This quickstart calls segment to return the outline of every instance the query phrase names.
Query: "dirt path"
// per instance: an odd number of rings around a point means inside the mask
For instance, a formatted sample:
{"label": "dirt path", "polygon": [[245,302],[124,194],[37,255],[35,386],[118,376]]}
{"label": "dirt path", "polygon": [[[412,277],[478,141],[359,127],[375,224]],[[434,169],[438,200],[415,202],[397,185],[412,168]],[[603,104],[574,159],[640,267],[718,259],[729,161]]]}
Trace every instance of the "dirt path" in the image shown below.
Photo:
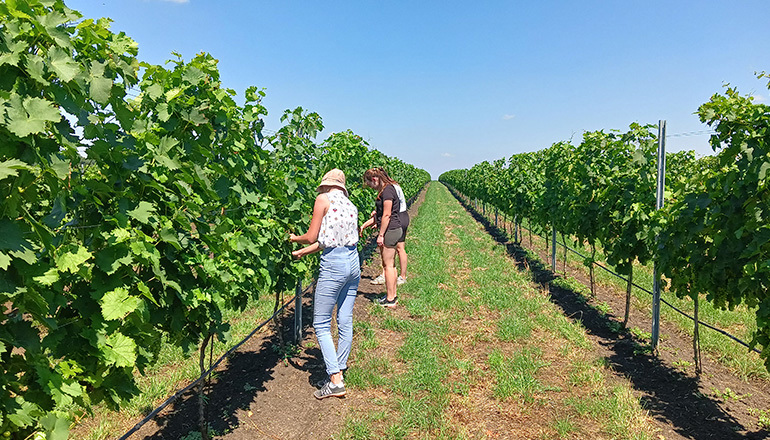
{"label": "dirt path", "polygon": [[[364,406],[362,394],[351,393],[343,399],[316,400],[313,396],[317,383],[326,377],[324,364],[312,327],[312,292],[308,288],[303,298],[303,321],[305,332],[298,355],[284,359],[277,348],[281,346],[281,340],[275,331],[280,326],[270,325],[241,346],[218,370],[208,390],[211,427],[217,439],[235,440],[272,439],[328,439],[341,430],[342,425],[351,409]],[[130,437],[134,439],[157,440],[200,439],[190,432],[198,431],[197,396],[189,392]],[[362,251],[365,261],[354,311],[356,319],[366,315],[365,309],[369,303],[382,294],[384,287],[372,285],[369,281],[381,273],[380,260],[371,243]],[[285,311],[280,322],[284,341],[292,341],[293,307]],[[409,209],[412,219],[416,216],[425,195],[424,189]]]}
{"label": "dirt path", "polygon": [[[720,365],[704,358],[704,376],[697,380],[691,372],[676,367],[672,364],[690,350],[690,340],[664,323],[661,331],[664,336],[660,358],[634,353],[638,344],[631,335],[614,333],[609,329],[608,318],[580,299],[578,295],[550,284],[553,274],[536,261],[526,261],[523,249],[507,240],[499,230],[476,214],[470,211],[498,242],[505,245],[520,267],[532,270],[534,282],[549,293],[552,300],[572,319],[580,319],[601,358],[606,359],[620,381],[630,382],[643,397],[644,404],[656,421],[660,440],[685,439],[752,439],[769,438],[768,433],[756,427],[757,414],[751,414],[751,408],[770,409],[770,394],[766,383],[741,381]],[[312,313],[311,294],[307,292],[303,301],[303,315],[306,332],[299,355],[285,359],[275,348],[281,344],[273,326],[250,340],[220,368],[208,391],[211,411],[209,417],[217,439],[329,439],[341,431],[349,415],[365,414],[373,398],[370,392],[350,393],[346,398],[318,401],[312,397],[316,382],[325,378],[324,365],[311,327]],[[197,400],[193,394],[185,396],[131,437],[135,439],[196,439],[188,434],[197,430]],[[369,281],[380,273],[379,260],[375,254],[362,269],[362,280],[354,313],[357,319],[364,319],[369,302],[383,293],[383,286],[372,286]],[[614,310],[623,310],[624,293],[602,285],[597,293],[597,301],[605,301]],[[284,341],[290,341],[293,313],[290,309],[280,322]],[[730,387],[739,398],[725,401],[714,397],[713,389],[723,390]],[[640,313],[632,313],[631,327],[647,328],[649,324]],[[410,210],[414,218],[424,198],[424,192]],[[568,273],[575,278],[585,278],[579,270]],[[540,255],[541,262],[548,256]]]}

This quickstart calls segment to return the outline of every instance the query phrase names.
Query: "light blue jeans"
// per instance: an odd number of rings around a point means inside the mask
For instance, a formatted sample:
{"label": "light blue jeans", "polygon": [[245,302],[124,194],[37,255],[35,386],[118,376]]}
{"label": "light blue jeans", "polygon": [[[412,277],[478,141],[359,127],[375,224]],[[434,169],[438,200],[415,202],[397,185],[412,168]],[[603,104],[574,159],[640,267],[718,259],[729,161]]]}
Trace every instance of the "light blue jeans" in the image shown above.
{"label": "light blue jeans", "polygon": [[[360,266],[358,252],[356,246],[346,247],[325,248],[321,256],[319,275],[314,294],[314,317],[313,324],[318,342],[324,359],[327,373],[331,375],[347,368],[347,361],[352,347],[353,325],[352,317],[354,304],[360,279]],[[332,314],[336,304],[337,310],[338,343],[336,349],[331,333]]]}

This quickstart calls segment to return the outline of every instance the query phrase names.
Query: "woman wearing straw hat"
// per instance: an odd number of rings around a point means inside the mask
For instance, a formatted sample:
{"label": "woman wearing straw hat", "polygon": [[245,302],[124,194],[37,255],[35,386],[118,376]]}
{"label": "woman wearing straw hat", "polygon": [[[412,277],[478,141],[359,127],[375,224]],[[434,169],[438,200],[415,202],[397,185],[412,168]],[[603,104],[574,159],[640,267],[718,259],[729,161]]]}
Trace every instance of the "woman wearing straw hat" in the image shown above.
{"label": "woman wearing straw hat", "polygon": [[[323,356],[329,381],[313,394],[318,399],[330,397],[340,397],[346,394],[342,372],[347,366],[347,361],[351,350],[353,331],[352,314],[360,277],[359,257],[357,247],[358,237],[358,209],[348,200],[344,173],[338,169],[333,169],[325,174],[318,188],[319,194],[316,198],[309,230],[301,236],[290,234],[290,242],[310,245],[291,253],[296,258],[321,250],[320,268],[314,295],[314,317],[313,324],[318,342]],[[338,344],[336,350],[331,331],[331,320],[335,305],[337,306]]]}

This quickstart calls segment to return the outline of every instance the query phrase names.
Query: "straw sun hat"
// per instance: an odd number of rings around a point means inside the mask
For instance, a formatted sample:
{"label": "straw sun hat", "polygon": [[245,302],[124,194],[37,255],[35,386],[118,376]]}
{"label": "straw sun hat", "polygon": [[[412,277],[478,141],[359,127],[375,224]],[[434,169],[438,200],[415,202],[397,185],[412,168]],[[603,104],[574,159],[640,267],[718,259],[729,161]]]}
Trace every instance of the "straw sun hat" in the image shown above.
{"label": "straw sun hat", "polygon": [[330,186],[337,187],[343,190],[343,191],[347,197],[348,193],[345,184],[346,180],[344,172],[336,168],[331,170],[324,175],[318,187],[319,191],[322,186]]}

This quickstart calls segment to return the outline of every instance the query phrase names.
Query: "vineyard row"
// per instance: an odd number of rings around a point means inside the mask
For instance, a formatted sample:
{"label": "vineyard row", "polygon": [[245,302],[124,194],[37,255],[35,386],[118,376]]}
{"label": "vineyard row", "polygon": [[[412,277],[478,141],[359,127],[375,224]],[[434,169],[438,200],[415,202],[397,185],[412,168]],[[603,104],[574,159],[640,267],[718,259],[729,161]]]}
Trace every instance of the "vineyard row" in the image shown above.
{"label": "vineyard row", "polygon": [[[757,328],[749,345],[760,349],[766,367],[770,367],[770,184],[770,106],[754,102],[731,88],[723,94],[716,94],[697,110],[701,120],[715,130],[710,140],[714,156],[697,157],[692,151],[665,155],[665,204],[656,210],[657,156],[658,136],[656,126],[633,123],[626,132],[587,131],[579,144],[559,142],[546,149],[477,164],[470,169],[446,171],[438,179],[467,196],[487,203],[509,216],[520,226],[524,218],[539,232],[557,231],[589,246],[592,254],[583,260],[592,278],[597,246],[602,247],[608,263],[627,278],[627,298],[633,284],[632,264],[654,263],[659,277],[668,281],[668,289],[680,297],[691,297],[695,303],[695,322],[699,322],[697,303],[702,296],[719,308],[732,309],[742,304],[756,311]],[[628,319],[628,301],[624,324]]]}
{"label": "vineyard row", "polygon": [[164,67],[139,61],[137,44],[124,34],[109,31],[109,19],[85,19],[58,0],[18,0],[0,2],[0,285],[0,434],[16,439],[36,438],[65,439],[68,435],[71,411],[101,402],[115,409],[138,392],[135,377],[155,363],[163,340],[201,354],[215,338],[226,341],[229,325],[221,318],[225,310],[243,310],[250,299],[291,289],[310,272],[315,260],[297,262],[292,259],[288,233],[306,230],[320,175],[336,166],[347,172],[350,197],[365,217],[376,196],[361,183],[364,170],[383,165],[411,197],[430,179],[429,173],[373,149],[359,136],[348,130],[315,140],[323,125],[320,115],[300,108],[284,112],[281,129],[269,134],[264,128],[263,89],[247,88],[243,105],[236,104],[234,91],[221,85],[216,59],[205,52],[186,62],[178,56]]}

